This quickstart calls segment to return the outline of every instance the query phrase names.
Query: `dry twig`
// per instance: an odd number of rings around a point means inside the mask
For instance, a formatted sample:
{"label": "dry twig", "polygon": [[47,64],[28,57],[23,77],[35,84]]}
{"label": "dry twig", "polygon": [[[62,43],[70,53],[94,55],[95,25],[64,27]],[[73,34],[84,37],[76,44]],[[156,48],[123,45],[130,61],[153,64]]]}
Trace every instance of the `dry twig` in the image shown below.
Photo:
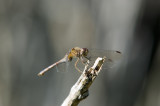
{"label": "dry twig", "polygon": [[78,80],[73,86],[70,91],[69,95],[68,96],[64,101],[61,106],[77,106],[79,103],[81,101],[87,97],[88,97],[89,93],[89,90],[88,90],[91,85],[95,79],[98,75],[100,71],[105,60],[105,57],[101,58],[102,57],[98,57],[95,62],[93,66],[91,67],[90,67],[87,65],[86,65],[84,70],[82,74]]}

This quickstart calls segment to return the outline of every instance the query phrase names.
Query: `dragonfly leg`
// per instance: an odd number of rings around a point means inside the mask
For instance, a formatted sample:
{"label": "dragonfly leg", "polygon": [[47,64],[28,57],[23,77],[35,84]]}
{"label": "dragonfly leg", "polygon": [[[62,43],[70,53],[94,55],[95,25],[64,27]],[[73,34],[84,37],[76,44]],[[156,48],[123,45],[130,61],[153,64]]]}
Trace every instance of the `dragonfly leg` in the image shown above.
{"label": "dragonfly leg", "polygon": [[91,57],[85,57],[86,59],[90,61]]}
{"label": "dragonfly leg", "polygon": [[82,64],[85,65],[87,65],[85,63],[87,62],[85,62],[81,59],[80,59]]}
{"label": "dragonfly leg", "polygon": [[83,60],[83,57],[80,58],[82,64],[85,66],[88,62],[89,60],[89,58],[85,57],[84,58],[88,60]]}
{"label": "dragonfly leg", "polygon": [[81,71],[80,70],[77,66],[77,64],[79,60],[79,57],[75,63],[75,68],[81,73],[83,72]]}

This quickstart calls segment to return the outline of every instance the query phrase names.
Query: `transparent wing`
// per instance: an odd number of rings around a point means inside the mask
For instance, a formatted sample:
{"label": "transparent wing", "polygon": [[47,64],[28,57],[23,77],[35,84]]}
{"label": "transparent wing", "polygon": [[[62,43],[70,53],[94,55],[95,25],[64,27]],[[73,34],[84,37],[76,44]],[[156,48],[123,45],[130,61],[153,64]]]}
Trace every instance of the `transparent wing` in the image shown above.
{"label": "transparent wing", "polygon": [[57,62],[56,67],[57,72],[59,72],[63,73],[68,72],[68,68],[71,61],[68,61],[68,54],[67,54],[63,57],[65,58],[63,58],[59,61]]}
{"label": "transparent wing", "polygon": [[64,73],[68,72],[69,71],[70,63],[71,62],[66,61],[68,62],[61,63],[56,65],[56,68],[57,72]]}
{"label": "transparent wing", "polygon": [[69,61],[68,60],[68,54],[67,54],[63,57],[65,58],[63,58],[57,62],[53,64],[52,64],[44,69],[38,73],[38,76],[42,76],[43,75],[48,71],[55,67],[56,67],[58,73],[60,71],[65,72],[68,66]]}
{"label": "transparent wing", "polygon": [[112,50],[107,50],[93,49],[89,49],[89,53],[88,53],[87,57],[90,58],[90,65],[93,65],[95,60],[98,58],[96,57],[104,57],[105,55],[106,59],[104,65],[103,63],[103,68],[111,68],[117,60],[118,60],[122,57],[122,53],[120,51]]}

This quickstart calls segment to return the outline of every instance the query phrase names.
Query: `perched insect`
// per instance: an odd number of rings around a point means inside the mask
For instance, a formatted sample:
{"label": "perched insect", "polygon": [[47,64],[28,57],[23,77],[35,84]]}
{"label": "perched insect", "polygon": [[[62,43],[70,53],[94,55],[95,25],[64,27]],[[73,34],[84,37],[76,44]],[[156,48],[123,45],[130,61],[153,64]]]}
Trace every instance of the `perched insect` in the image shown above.
{"label": "perched insect", "polygon": [[89,63],[92,64],[93,64],[93,63],[97,57],[101,57],[105,56],[106,57],[105,64],[104,63],[103,67],[109,67],[113,64],[115,60],[118,60],[121,56],[122,55],[120,51],[108,50],[104,50],[92,49],[90,50],[86,48],[75,47],[71,49],[62,59],[55,63],[49,66],[40,72],[39,71],[38,76],[40,76],[44,75],[44,73],[48,71],[52,68],[56,66],[60,66],[60,68],[62,63],[63,63],[67,64],[65,63],[71,62],[73,58],[77,58],[76,62],[75,63],[75,68],[81,73],[80,69],[77,67],[77,63],[79,62],[79,59],[83,65],[87,64],[88,59],[89,61]]}

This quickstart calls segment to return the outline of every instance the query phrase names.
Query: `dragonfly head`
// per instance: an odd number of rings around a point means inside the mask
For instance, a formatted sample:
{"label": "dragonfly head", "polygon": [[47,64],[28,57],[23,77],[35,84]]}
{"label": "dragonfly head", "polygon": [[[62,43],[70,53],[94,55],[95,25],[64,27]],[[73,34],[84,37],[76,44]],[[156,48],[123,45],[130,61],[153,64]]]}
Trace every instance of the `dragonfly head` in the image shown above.
{"label": "dragonfly head", "polygon": [[86,57],[88,54],[89,50],[86,48],[82,48],[80,54],[81,52],[81,56]]}

